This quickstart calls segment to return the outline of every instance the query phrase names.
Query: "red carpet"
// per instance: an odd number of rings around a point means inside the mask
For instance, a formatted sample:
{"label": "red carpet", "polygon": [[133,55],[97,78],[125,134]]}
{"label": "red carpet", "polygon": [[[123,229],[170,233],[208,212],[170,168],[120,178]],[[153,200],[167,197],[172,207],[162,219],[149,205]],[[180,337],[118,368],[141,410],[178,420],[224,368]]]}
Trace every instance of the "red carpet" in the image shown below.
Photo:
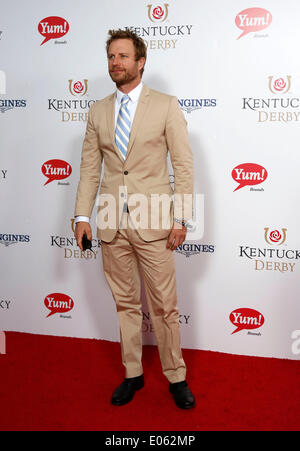
{"label": "red carpet", "polygon": [[0,387],[0,430],[54,430],[143,431],[254,430],[300,430],[300,361],[295,361],[238,356],[206,351],[182,350],[189,371],[187,379],[197,399],[197,408],[187,411],[178,410],[168,390],[168,384],[161,372],[156,346],[144,346],[144,363],[145,387],[137,393],[133,401],[121,408],[110,405],[110,397],[113,390],[121,381],[124,375],[120,360],[120,344],[105,341],[43,336],[10,332],[6,332],[6,355],[0,355],[1,382]]}

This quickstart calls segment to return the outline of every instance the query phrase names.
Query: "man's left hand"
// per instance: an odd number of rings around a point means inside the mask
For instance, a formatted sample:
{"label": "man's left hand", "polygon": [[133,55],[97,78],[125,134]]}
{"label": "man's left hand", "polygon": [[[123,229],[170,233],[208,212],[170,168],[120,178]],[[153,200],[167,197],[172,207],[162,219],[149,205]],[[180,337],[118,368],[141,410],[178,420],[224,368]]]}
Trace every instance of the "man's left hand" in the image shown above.
{"label": "man's left hand", "polygon": [[167,245],[166,247],[171,249],[172,251],[174,250],[183,243],[186,237],[187,230],[186,227],[182,226],[183,225],[176,223],[178,222],[174,222],[172,229],[169,235]]}

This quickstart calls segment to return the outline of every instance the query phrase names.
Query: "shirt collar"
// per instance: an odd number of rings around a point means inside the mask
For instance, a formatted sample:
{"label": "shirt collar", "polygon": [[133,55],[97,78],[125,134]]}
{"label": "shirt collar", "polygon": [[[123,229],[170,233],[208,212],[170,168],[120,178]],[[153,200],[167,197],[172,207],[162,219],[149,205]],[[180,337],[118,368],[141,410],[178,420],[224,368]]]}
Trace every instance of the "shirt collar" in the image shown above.
{"label": "shirt collar", "polygon": [[[138,102],[139,98],[140,95],[143,87],[143,83],[141,81],[138,86],[136,86],[133,90],[128,93],[128,95],[131,101],[134,103]],[[116,94],[117,92],[116,98],[118,103],[121,104],[121,100],[124,95],[124,93],[117,89]]]}

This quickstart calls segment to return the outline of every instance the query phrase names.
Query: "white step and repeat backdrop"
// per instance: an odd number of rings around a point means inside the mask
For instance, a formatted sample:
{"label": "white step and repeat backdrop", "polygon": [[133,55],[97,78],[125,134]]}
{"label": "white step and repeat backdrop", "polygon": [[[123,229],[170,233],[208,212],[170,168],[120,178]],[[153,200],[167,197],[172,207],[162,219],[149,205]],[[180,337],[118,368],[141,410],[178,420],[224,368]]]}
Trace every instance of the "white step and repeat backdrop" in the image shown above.
{"label": "white step and repeat backdrop", "polygon": [[[193,235],[175,252],[181,328],[183,347],[239,354],[294,359],[300,359],[300,244],[299,240],[300,138],[300,61],[298,56],[300,3],[295,0],[238,0],[167,0],[163,2],[148,0],[53,0],[49,2],[12,0],[8,2],[1,0],[0,35],[0,128],[1,135],[0,184],[1,219],[0,226],[0,330],[119,341],[119,330],[113,299],[102,273],[101,242],[93,240],[93,252],[80,253],[72,232],[75,196],[79,175],[81,149],[89,105],[113,92],[114,86],[107,73],[105,46],[108,29],[130,27],[145,40],[149,51],[143,80],[150,87],[176,96],[187,120],[195,161],[197,204],[199,230],[204,227],[203,234]],[[143,330],[145,343],[155,343],[153,329],[146,304],[143,300]],[[94,233],[96,228],[94,215],[92,222]]]}

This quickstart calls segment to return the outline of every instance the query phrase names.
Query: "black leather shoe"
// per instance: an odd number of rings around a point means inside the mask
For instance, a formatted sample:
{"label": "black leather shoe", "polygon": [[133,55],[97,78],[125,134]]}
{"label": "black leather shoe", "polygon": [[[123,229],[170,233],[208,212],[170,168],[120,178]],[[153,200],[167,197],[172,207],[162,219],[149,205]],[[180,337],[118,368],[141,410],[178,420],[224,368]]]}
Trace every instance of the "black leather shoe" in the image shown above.
{"label": "black leather shoe", "polygon": [[174,400],[177,406],[182,409],[189,409],[195,407],[196,404],[195,399],[186,381],[181,381],[183,382],[174,383],[169,385],[169,390],[172,395],[173,393]]}
{"label": "black leather shoe", "polygon": [[111,400],[111,404],[119,406],[126,404],[132,400],[134,396],[136,390],[138,390],[144,387],[144,378],[143,374],[137,377],[131,378],[125,378],[121,385],[117,387],[113,393]]}

